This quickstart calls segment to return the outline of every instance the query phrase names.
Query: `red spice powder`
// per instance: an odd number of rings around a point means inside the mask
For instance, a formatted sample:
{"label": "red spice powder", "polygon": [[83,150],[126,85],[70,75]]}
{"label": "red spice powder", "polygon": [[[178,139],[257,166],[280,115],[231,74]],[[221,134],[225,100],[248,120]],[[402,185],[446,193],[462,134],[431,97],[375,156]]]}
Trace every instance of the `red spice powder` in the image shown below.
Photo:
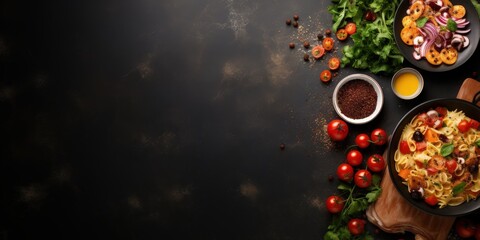
{"label": "red spice powder", "polygon": [[343,114],[350,118],[355,119],[361,119],[367,117],[373,113],[376,107],[377,95],[372,85],[362,80],[353,80],[344,84],[339,90],[337,95],[338,103],[340,109]]}

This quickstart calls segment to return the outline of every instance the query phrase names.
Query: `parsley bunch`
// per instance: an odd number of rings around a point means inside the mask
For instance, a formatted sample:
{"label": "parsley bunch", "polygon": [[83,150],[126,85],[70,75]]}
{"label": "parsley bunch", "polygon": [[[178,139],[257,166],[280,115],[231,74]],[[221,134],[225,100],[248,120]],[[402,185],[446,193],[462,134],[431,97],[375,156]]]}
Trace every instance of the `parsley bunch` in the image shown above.
{"label": "parsley bunch", "polygon": [[340,183],[338,189],[348,196],[345,201],[344,209],[338,215],[334,216],[332,223],[328,226],[328,230],[324,236],[324,240],[362,239],[373,240],[373,236],[366,232],[364,234],[355,237],[351,235],[348,229],[347,224],[350,219],[363,214],[370,204],[377,200],[381,193],[380,182],[381,178],[377,175],[372,175],[372,185],[366,189],[357,189],[354,184]]}
{"label": "parsley bunch", "polygon": [[[400,0],[332,0],[333,4],[329,6],[328,10],[333,16],[333,24],[332,28],[335,32],[339,27],[343,27],[349,21],[353,21],[357,26],[357,32],[351,36],[354,45],[348,45],[343,48],[342,67],[349,65],[357,69],[367,69],[375,74],[379,73],[392,74],[402,67],[403,57],[396,45],[393,32],[393,26],[396,10],[399,4]],[[366,21],[363,16],[367,11],[371,11],[378,16],[374,21]]]}

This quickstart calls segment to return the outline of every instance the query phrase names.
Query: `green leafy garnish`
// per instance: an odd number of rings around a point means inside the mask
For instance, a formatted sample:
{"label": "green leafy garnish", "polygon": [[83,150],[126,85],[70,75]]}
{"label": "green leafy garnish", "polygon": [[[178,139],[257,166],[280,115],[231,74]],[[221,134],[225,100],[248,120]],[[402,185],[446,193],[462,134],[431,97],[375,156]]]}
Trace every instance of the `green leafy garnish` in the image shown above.
{"label": "green leafy garnish", "polygon": [[422,17],[418,19],[417,18],[416,23],[417,27],[421,27],[420,28],[424,26],[428,20],[428,18],[426,17]]}
{"label": "green leafy garnish", "polygon": [[[366,189],[357,189],[353,183],[348,184],[341,182],[337,188],[337,189],[348,195],[345,201],[344,207],[342,211],[339,215],[335,216],[332,222],[327,229],[328,230],[324,236],[324,240],[335,240],[352,239],[353,236],[350,233],[347,227],[348,220],[354,217],[363,214],[370,204],[376,201],[381,194],[382,190],[380,186],[381,177],[374,174],[372,177],[372,185]],[[356,236],[360,239],[375,239],[367,231],[360,236]]]}
{"label": "green leafy garnish", "polygon": [[456,195],[464,191],[464,189],[466,185],[466,183],[464,182],[462,182],[458,184],[453,187],[452,191],[453,195]]}
{"label": "green leafy garnish", "polygon": [[[343,54],[342,61],[342,67],[349,65],[354,68],[359,69],[367,69],[375,74],[379,73],[392,74],[396,71],[401,68],[404,59],[395,42],[393,31],[393,26],[396,9],[401,0],[332,0],[333,5],[329,6],[328,10],[332,14],[334,23],[332,28],[334,32],[340,27],[344,26],[349,21],[353,21],[357,26],[357,32],[351,36],[353,44],[345,46],[342,50]],[[372,11],[378,17],[373,21],[368,21],[363,18],[363,14],[368,11]]]}
{"label": "green leafy garnish", "polygon": [[442,145],[440,152],[440,154],[444,157],[445,157],[449,155],[453,152],[454,148],[454,147],[453,143],[450,143]]}
{"label": "green leafy garnish", "polygon": [[479,15],[480,15],[480,3],[476,0],[471,0],[471,1]]}
{"label": "green leafy garnish", "polygon": [[457,25],[455,21],[451,19],[448,19],[447,24],[447,29],[452,32],[455,32],[457,29]]}
{"label": "green leafy garnish", "polygon": [[475,143],[476,146],[479,147],[480,147],[480,140],[477,140]]}

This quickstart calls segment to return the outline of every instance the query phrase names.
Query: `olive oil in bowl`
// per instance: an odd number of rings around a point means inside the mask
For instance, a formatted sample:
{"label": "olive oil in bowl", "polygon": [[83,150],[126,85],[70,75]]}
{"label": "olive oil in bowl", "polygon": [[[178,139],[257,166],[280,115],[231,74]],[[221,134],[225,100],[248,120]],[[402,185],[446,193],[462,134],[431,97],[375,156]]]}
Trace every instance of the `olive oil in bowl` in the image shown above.
{"label": "olive oil in bowl", "polygon": [[406,99],[412,99],[418,96],[421,92],[423,88],[423,78],[419,72],[412,68],[403,68],[393,75],[391,86],[394,92],[399,98]]}

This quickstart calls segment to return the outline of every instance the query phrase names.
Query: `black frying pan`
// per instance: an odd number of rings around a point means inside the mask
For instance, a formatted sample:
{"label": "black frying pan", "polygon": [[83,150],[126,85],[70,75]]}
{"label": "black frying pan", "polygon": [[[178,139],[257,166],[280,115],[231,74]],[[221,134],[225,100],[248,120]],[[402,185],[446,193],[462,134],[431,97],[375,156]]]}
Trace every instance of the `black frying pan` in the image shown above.
{"label": "black frying pan", "polygon": [[[417,106],[408,112],[400,121],[397,125],[391,138],[389,145],[387,159],[388,165],[393,167],[388,167],[390,176],[394,185],[403,197],[413,205],[418,208],[430,214],[446,216],[456,216],[465,215],[474,211],[480,208],[480,199],[472,200],[468,203],[464,203],[458,206],[448,206],[444,208],[432,207],[421,200],[420,201],[412,199],[406,185],[402,184],[402,179],[395,170],[394,165],[395,165],[394,158],[395,150],[397,149],[402,132],[404,128],[411,120],[414,116],[422,112],[425,112],[438,106],[443,106],[450,110],[456,109],[461,110],[469,117],[480,121],[480,108],[474,104],[464,100],[458,99],[433,99],[425,102]],[[480,101],[480,98],[475,97],[474,102]]]}

